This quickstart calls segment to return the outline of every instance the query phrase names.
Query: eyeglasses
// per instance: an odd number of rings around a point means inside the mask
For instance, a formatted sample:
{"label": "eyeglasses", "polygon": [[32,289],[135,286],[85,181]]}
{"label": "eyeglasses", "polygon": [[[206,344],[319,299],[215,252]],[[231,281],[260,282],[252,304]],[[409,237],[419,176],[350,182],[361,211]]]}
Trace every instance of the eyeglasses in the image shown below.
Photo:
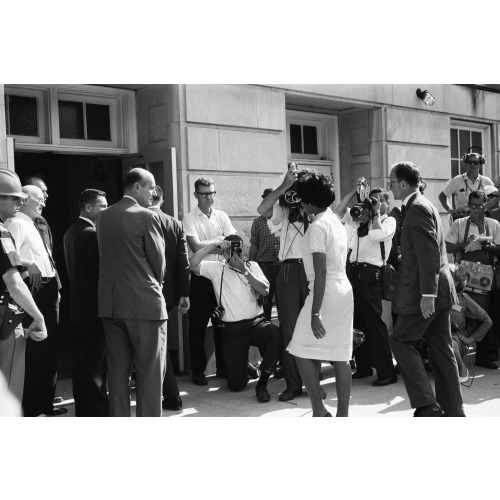
{"label": "eyeglasses", "polygon": [[480,165],[480,161],[467,161],[466,164],[469,165]]}
{"label": "eyeglasses", "polygon": [[404,182],[402,181],[393,181],[389,180],[387,183],[387,187],[390,189],[391,189],[393,184],[398,183]]}
{"label": "eyeglasses", "polygon": [[211,192],[205,193],[195,192],[203,198],[206,199],[210,196],[211,197],[215,197],[216,193],[216,191]]}
{"label": "eyeglasses", "polygon": [[30,196],[30,199],[37,201],[39,204],[43,204],[45,203],[45,199],[43,198],[41,198]]}
{"label": "eyeglasses", "polygon": [[485,204],[469,204],[469,207],[472,209],[482,209],[480,210],[484,209]]}
{"label": "eyeglasses", "polygon": [[500,197],[500,195],[498,194],[491,194],[487,195],[487,198],[490,199],[497,197]]}

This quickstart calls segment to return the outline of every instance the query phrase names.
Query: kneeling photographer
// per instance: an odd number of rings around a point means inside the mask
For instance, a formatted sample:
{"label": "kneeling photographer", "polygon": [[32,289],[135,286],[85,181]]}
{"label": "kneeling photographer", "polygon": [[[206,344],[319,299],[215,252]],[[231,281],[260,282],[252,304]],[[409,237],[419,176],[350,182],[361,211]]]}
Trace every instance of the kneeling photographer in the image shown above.
{"label": "kneeling photographer", "polygon": [[[349,250],[347,268],[347,275],[353,288],[354,302],[354,328],[364,332],[366,340],[354,353],[356,369],[352,379],[359,379],[372,376],[374,367],[377,373],[377,379],[373,382],[373,386],[386,386],[397,382],[397,377],[392,358],[387,327],[382,318],[382,280],[381,269],[389,256],[396,227],[396,219],[387,216],[389,195],[385,189],[375,188],[370,191],[366,179],[359,178],[355,187],[341,202],[335,211],[345,225],[347,232]],[[356,195],[359,202],[344,216],[348,206]]]}
{"label": "kneeling photographer", "polygon": [[[212,315],[212,323],[216,329],[220,327],[221,353],[227,367],[227,380],[230,391],[239,391],[243,390],[248,382],[247,366],[249,346],[257,346],[264,355],[260,366],[261,374],[256,387],[256,395],[259,402],[270,402],[270,396],[267,390],[267,381],[275,369],[281,350],[281,334],[279,328],[265,319],[260,296],[268,296],[269,284],[258,264],[254,262],[245,262],[241,259],[242,241],[238,235],[229,235],[224,241],[212,244],[195,253],[190,260],[191,271],[211,280],[217,298],[218,306]],[[224,260],[218,261],[204,261],[203,258],[218,248],[222,247]]]}

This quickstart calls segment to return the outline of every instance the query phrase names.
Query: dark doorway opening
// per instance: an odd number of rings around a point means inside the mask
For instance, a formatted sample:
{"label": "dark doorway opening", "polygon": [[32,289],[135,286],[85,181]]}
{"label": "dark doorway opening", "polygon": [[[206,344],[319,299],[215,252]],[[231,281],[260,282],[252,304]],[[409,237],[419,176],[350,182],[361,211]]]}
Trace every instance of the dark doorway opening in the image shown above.
{"label": "dark doorway opening", "polygon": [[60,308],[59,329],[59,362],[58,371],[60,378],[71,375],[72,353],[72,329],[68,322],[69,310],[69,285],[64,261],[63,240],[64,233],[79,215],[78,200],[80,194],[84,189],[91,188],[98,189],[106,192],[108,204],[112,204],[122,197],[122,159],[85,155],[73,155],[46,153],[33,153],[17,152],[15,156],[15,170],[24,185],[27,178],[34,176],[42,177],[48,188],[48,198],[43,213],[50,227],[53,237],[53,256],[62,283]]}

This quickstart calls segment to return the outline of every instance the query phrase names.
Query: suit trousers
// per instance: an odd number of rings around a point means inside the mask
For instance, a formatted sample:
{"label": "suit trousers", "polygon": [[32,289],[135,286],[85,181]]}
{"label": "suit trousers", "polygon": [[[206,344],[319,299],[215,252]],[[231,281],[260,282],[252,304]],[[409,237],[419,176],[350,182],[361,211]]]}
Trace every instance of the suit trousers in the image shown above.
{"label": "suit trousers", "polygon": [[221,352],[227,368],[227,381],[230,391],[240,391],[245,388],[249,380],[247,366],[249,350],[249,346],[257,346],[263,354],[263,359],[260,365],[260,370],[272,373],[275,369],[282,348],[280,328],[271,323],[262,315],[255,318],[239,322],[224,322],[222,327],[219,326],[221,338]]}
{"label": "suit trousers", "polygon": [[109,417],[109,405],[106,387],[107,373],[106,346],[103,327],[100,319],[96,318],[92,324],[74,326],[76,334],[72,374],[73,392],[75,403],[75,417]]}
{"label": "suit trousers", "polygon": [[[58,283],[55,277],[43,284],[32,297],[44,317],[48,335],[44,341],[35,341],[30,338],[26,339],[26,367],[23,398],[22,405],[25,416],[32,417],[52,411],[57,379],[57,356],[58,334],[57,315],[58,293]],[[32,322],[32,318],[27,316],[23,322],[23,326],[27,328]]]}
{"label": "suit trousers", "polygon": [[111,417],[130,417],[130,394],[129,385],[132,368],[134,364],[136,375],[136,417],[160,417],[162,413],[162,385],[165,372],[166,340],[166,329],[162,327],[166,320],[143,320],[112,318],[102,318],[106,342],[106,354],[108,366],[109,401],[109,411]]}
{"label": "suit trousers", "polygon": [[259,266],[263,272],[265,276],[269,282],[269,294],[265,298],[264,307],[264,314],[267,320],[271,322],[273,296],[274,298],[276,295],[276,303],[277,301],[276,284],[277,280],[277,276],[281,267],[281,261],[276,261],[272,262],[258,262]]}
{"label": "suit trousers", "polygon": [[[190,290],[189,331],[189,343],[191,370],[195,374],[203,374],[207,366],[207,359],[205,349],[205,340],[207,327],[211,314],[217,305],[217,301],[213,287],[212,282],[207,278],[191,273]],[[220,340],[218,332],[214,328],[214,336],[216,367],[217,371],[221,371],[225,370],[220,352]]]}
{"label": "suit trousers", "polygon": [[288,262],[284,261],[278,274],[276,287],[278,310],[278,316],[281,330],[283,347],[282,354],[281,363],[283,367],[286,384],[288,389],[295,391],[301,390],[302,386],[302,380],[294,356],[287,352],[286,349],[292,338],[296,323],[309,291],[307,279],[302,261]]}
{"label": "suit trousers", "polygon": [[[179,395],[179,391],[171,358],[169,349],[167,349],[166,354],[166,369],[162,389],[163,398],[166,399],[172,398]],[[167,306],[167,312],[170,319],[170,314],[174,307],[172,306]],[[166,334],[168,322],[165,322],[162,328],[164,328]]]}
{"label": "suit trousers", "polygon": [[353,290],[354,304],[354,328],[362,331],[365,335],[366,341],[353,352],[358,372],[370,372],[373,366],[377,372],[377,378],[381,379],[394,376],[396,374],[392,358],[392,354],[389,344],[389,337],[387,327],[382,318],[382,287],[380,279],[380,268],[367,264],[359,263],[355,265],[348,265],[348,276]]}
{"label": "suit trousers", "polygon": [[0,341],[0,371],[5,377],[9,391],[21,402],[23,398],[25,371],[25,356],[26,340],[24,336],[22,325],[19,325],[9,337]]}
{"label": "suit trousers", "polygon": [[[432,404],[437,401],[448,416],[463,416],[463,403],[458,375],[458,368],[452,346],[450,316],[450,309],[436,310],[433,315],[426,319],[420,314],[405,315],[399,314],[390,343],[399,367],[413,409]],[[421,336],[428,341],[429,357],[435,379],[436,396],[434,397],[431,385],[416,344]]]}

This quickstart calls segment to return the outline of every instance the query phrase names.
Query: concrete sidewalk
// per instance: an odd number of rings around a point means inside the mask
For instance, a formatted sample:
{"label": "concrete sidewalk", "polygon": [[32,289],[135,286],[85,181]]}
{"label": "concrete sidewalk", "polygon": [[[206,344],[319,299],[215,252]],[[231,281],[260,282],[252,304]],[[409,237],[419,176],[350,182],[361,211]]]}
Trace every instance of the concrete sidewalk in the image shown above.
{"label": "concrete sidewalk", "polygon": [[[270,403],[258,403],[255,397],[255,389],[256,381],[250,381],[246,389],[238,393],[229,392],[225,380],[212,376],[208,377],[209,385],[205,387],[195,386],[188,375],[177,378],[183,404],[183,410],[178,412],[163,410],[163,417],[312,417],[310,403],[306,393],[290,402],[278,402],[278,396],[285,388],[285,381],[270,379],[268,389],[272,397]],[[398,383],[384,387],[371,387],[374,377],[353,381],[351,393],[350,417],[412,417],[412,412],[401,376],[398,376]],[[500,417],[500,370],[490,370],[474,366],[474,376],[467,384],[473,383],[471,387],[462,386],[466,417]],[[322,369],[323,377],[322,386],[327,393],[326,404],[335,416],[336,400],[334,368],[326,363]],[[68,414],[55,418],[74,417],[74,404],[70,377],[58,381],[57,393],[64,397],[64,402],[59,405],[68,408]],[[132,415],[135,416],[135,391],[132,389]],[[430,379],[433,385],[434,380],[431,374]]]}

